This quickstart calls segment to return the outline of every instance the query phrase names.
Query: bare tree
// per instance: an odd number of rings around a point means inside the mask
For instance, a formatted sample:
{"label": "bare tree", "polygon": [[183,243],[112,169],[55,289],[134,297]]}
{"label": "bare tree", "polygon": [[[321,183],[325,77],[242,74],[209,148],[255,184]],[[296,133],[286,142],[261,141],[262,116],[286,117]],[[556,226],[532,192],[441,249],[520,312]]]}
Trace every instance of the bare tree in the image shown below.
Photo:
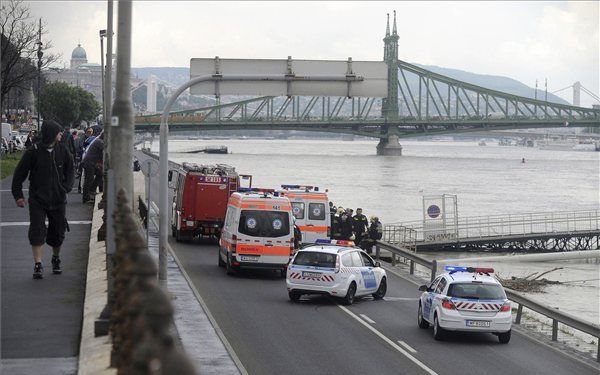
{"label": "bare tree", "polygon": [[46,52],[52,48],[52,42],[41,37],[47,34],[44,23],[40,25],[39,20],[31,18],[29,7],[23,4],[23,0],[2,1],[0,12],[1,40],[1,72],[0,79],[1,107],[5,109],[5,99],[10,92],[19,91],[27,91],[34,87],[38,77],[38,50],[42,38],[41,49],[43,53],[40,66],[42,70],[58,60],[61,56]]}

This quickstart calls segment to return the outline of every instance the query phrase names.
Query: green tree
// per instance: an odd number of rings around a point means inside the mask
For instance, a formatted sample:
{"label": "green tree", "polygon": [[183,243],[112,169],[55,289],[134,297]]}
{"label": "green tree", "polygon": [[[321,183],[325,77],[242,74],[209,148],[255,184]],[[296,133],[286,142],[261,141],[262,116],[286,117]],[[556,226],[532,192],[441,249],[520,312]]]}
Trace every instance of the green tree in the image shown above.
{"label": "green tree", "polygon": [[62,82],[54,82],[46,85],[41,94],[41,111],[45,119],[52,119],[58,121],[61,125],[78,126],[83,121],[87,121],[94,120],[100,113],[100,104],[97,102],[92,94],[79,87],[74,87]]}

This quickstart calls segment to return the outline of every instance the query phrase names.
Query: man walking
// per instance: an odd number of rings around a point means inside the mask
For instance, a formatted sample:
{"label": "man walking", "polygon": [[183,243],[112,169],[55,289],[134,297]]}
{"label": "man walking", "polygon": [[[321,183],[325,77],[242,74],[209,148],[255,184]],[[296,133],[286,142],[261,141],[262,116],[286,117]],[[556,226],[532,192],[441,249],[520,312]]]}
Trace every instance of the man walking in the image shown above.
{"label": "man walking", "polygon": [[[74,183],[74,174],[73,157],[61,141],[62,133],[62,128],[57,122],[50,120],[43,123],[41,131],[41,141],[32,145],[23,155],[16,168],[13,177],[11,191],[18,207],[22,207],[26,205],[23,192],[23,183],[29,175],[29,208],[30,224],[28,236],[32,249],[34,264],[33,279],[43,279],[43,270],[42,259],[44,241],[53,248],[52,269],[54,274],[62,273],[60,257],[60,251],[68,224],[65,216],[67,199],[67,193],[71,191]],[[46,217],[48,221],[48,227],[46,227]]]}
{"label": "man walking", "polygon": [[104,133],[102,131],[99,136],[95,138],[86,150],[82,159],[81,164],[84,175],[83,191],[82,203],[94,204],[93,194],[102,182],[103,158],[103,150],[104,146],[103,137]]}

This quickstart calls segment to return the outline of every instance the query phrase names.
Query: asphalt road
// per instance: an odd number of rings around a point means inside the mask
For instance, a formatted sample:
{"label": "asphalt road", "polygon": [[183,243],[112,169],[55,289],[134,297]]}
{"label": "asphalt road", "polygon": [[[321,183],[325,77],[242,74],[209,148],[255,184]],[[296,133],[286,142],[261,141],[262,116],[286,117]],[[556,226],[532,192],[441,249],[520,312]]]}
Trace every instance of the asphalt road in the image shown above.
{"label": "asphalt road", "polygon": [[418,328],[416,319],[419,291],[414,283],[388,272],[388,295],[381,301],[375,301],[371,297],[359,299],[350,307],[339,306],[335,299],[319,296],[304,297],[298,304],[289,301],[284,279],[280,278],[277,272],[241,272],[234,276],[227,276],[223,268],[217,267],[217,247],[214,243],[197,241],[185,244],[172,241],[171,245],[218,324],[249,374],[361,374],[365,373],[390,374],[458,374],[462,375],[497,374],[597,374],[598,370],[565,356],[558,355],[555,350],[531,340],[515,331],[510,343],[505,345],[499,343],[496,336],[489,334],[456,334],[441,343],[432,338],[432,329],[424,330]]}
{"label": "asphalt road", "polygon": [[284,374],[352,374],[375,373],[379,375],[392,374],[474,374],[554,374],[558,375],[587,374],[598,375],[598,367],[563,354],[555,349],[529,338],[526,331],[514,329],[510,344],[502,345],[492,334],[456,334],[441,342],[433,340],[432,329],[423,330],[418,328],[416,318],[419,292],[415,283],[388,271],[388,292],[383,301],[376,301],[370,298],[359,299],[350,307],[339,306],[335,299],[319,296],[304,297],[298,304],[289,301],[284,281],[277,272],[242,271],[235,276],[226,275],[225,270],[217,266],[217,242],[197,240],[189,243],[178,243],[170,237],[170,245],[180,260],[194,287],[199,293],[248,374],[257,375]]}

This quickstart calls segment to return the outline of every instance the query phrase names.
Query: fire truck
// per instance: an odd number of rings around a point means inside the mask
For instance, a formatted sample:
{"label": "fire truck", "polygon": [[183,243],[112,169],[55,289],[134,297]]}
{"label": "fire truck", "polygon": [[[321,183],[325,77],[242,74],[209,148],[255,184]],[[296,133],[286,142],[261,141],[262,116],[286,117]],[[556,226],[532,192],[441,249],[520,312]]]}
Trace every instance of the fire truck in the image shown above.
{"label": "fire truck", "polygon": [[173,237],[179,242],[192,240],[195,236],[213,236],[219,239],[226,212],[229,196],[241,187],[251,187],[252,181],[252,176],[238,174],[232,166],[225,164],[215,164],[209,165],[183,162],[178,170],[169,171],[169,186],[174,189],[171,225]]}

